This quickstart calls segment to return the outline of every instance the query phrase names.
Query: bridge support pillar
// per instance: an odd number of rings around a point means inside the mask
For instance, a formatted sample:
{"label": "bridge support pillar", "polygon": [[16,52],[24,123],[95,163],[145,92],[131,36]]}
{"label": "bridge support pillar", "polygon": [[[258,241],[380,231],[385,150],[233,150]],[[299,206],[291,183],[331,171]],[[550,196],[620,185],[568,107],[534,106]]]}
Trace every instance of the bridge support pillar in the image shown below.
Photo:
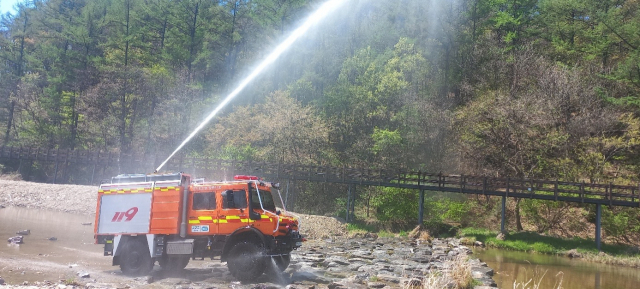
{"label": "bridge support pillar", "polygon": [[352,187],[350,184],[348,187],[348,193],[346,205],[346,214],[345,219],[346,217],[346,222],[349,223],[350,221],[350,216],[352,192]]}
{"label": "bridge support pillar", "polygon": [[419,225],[423,225],[423,221],[424,205],[424,189],[422,189],[420,190],[419,207],[419,212],[418,221]]}
{"label": "bridge support pillar", "polygon": [[505,231],[505,227],[506,211],[506,196],[502,196],[502,203],[501,210],[502,208],[501,215],[501,233]]}
{"label": "bridge support pillar", "polygon": [[601,204],[596,204],[596,221],[595,240],[598,251],[601,251],[601,210],[602,212]]}

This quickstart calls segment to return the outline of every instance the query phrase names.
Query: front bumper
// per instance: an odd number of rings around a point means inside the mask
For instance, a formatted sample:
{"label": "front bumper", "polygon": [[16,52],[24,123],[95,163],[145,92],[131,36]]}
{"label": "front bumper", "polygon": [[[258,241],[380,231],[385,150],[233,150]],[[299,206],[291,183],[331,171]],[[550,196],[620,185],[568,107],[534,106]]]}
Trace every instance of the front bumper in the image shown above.
{"label": "front bumper", "polygon": [[301,236],[298,231],[291,231],[286,235],[277,237],[272,240],[272,245],[271,247],[273,251],[269,253],[274,255],[281,254],[287,254],[296,249],[302,246],[303,238],[302,234]]}

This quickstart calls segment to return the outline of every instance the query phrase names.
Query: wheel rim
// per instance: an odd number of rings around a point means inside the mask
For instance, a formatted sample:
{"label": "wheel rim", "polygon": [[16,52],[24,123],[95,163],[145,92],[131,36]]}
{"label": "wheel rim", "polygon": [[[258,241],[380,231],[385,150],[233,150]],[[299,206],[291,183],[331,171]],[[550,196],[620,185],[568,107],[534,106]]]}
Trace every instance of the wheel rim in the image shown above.
{"label": "wheel rim", "polygon": [[133,270],[137,270],[141,268],[141,257],[139,252],[136,251],[129,253],[126,259],[127,263],[129,268]]}

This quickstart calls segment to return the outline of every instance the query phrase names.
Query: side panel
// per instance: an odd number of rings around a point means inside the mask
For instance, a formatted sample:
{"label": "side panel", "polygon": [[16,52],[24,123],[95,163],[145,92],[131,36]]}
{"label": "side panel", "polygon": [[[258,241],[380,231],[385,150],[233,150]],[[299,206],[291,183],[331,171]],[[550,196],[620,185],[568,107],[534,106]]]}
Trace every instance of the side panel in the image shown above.
{"label": "side panel", "polygon": [[141,233],[145,234],[149,232],[152,193],[136,193],[134,194],[109,194],[102,195],[100,203],[100,211],[97,234],[122,234],[124,233],[135,234]]}
{"label": "side panel", "polygon": [[182,207],[182,199],[183,187],[166,187],[164,188],[155,188],[153,192],[153,205],[151,215],[151,219],[150,234],[178,234]]}

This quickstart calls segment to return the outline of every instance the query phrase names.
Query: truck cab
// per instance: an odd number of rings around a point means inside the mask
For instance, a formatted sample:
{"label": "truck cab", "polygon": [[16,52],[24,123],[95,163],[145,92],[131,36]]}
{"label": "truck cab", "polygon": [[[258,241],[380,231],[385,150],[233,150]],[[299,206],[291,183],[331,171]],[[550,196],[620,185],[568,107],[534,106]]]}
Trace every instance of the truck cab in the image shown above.
{"label": "truck cab", "polygon": [[[236,176],[233,181],[193,182],[188,174],[175,174],[123,175],[112,178],[111,183],[101,185],[98,196],[95,231],[96,243],[105,245],[104,255],[113,257],[113,265],[119,265],[124,273],[132,275],[148,274],[157,260],[162,269],[174,270],[185,268],[190,260],[220,258],[228,267],[232,275],[241,281],[253,280],[265,272],[284,271],[289,265],[291,252],[301,246],[303,238],[299,233],[298,218],[285,211],[281,197],[282,210],[277,209],[273,192],[279,197],[278,184],[265,182],[253,176]],[[270,264],[275,264],[275,268],[268,268]]]}

